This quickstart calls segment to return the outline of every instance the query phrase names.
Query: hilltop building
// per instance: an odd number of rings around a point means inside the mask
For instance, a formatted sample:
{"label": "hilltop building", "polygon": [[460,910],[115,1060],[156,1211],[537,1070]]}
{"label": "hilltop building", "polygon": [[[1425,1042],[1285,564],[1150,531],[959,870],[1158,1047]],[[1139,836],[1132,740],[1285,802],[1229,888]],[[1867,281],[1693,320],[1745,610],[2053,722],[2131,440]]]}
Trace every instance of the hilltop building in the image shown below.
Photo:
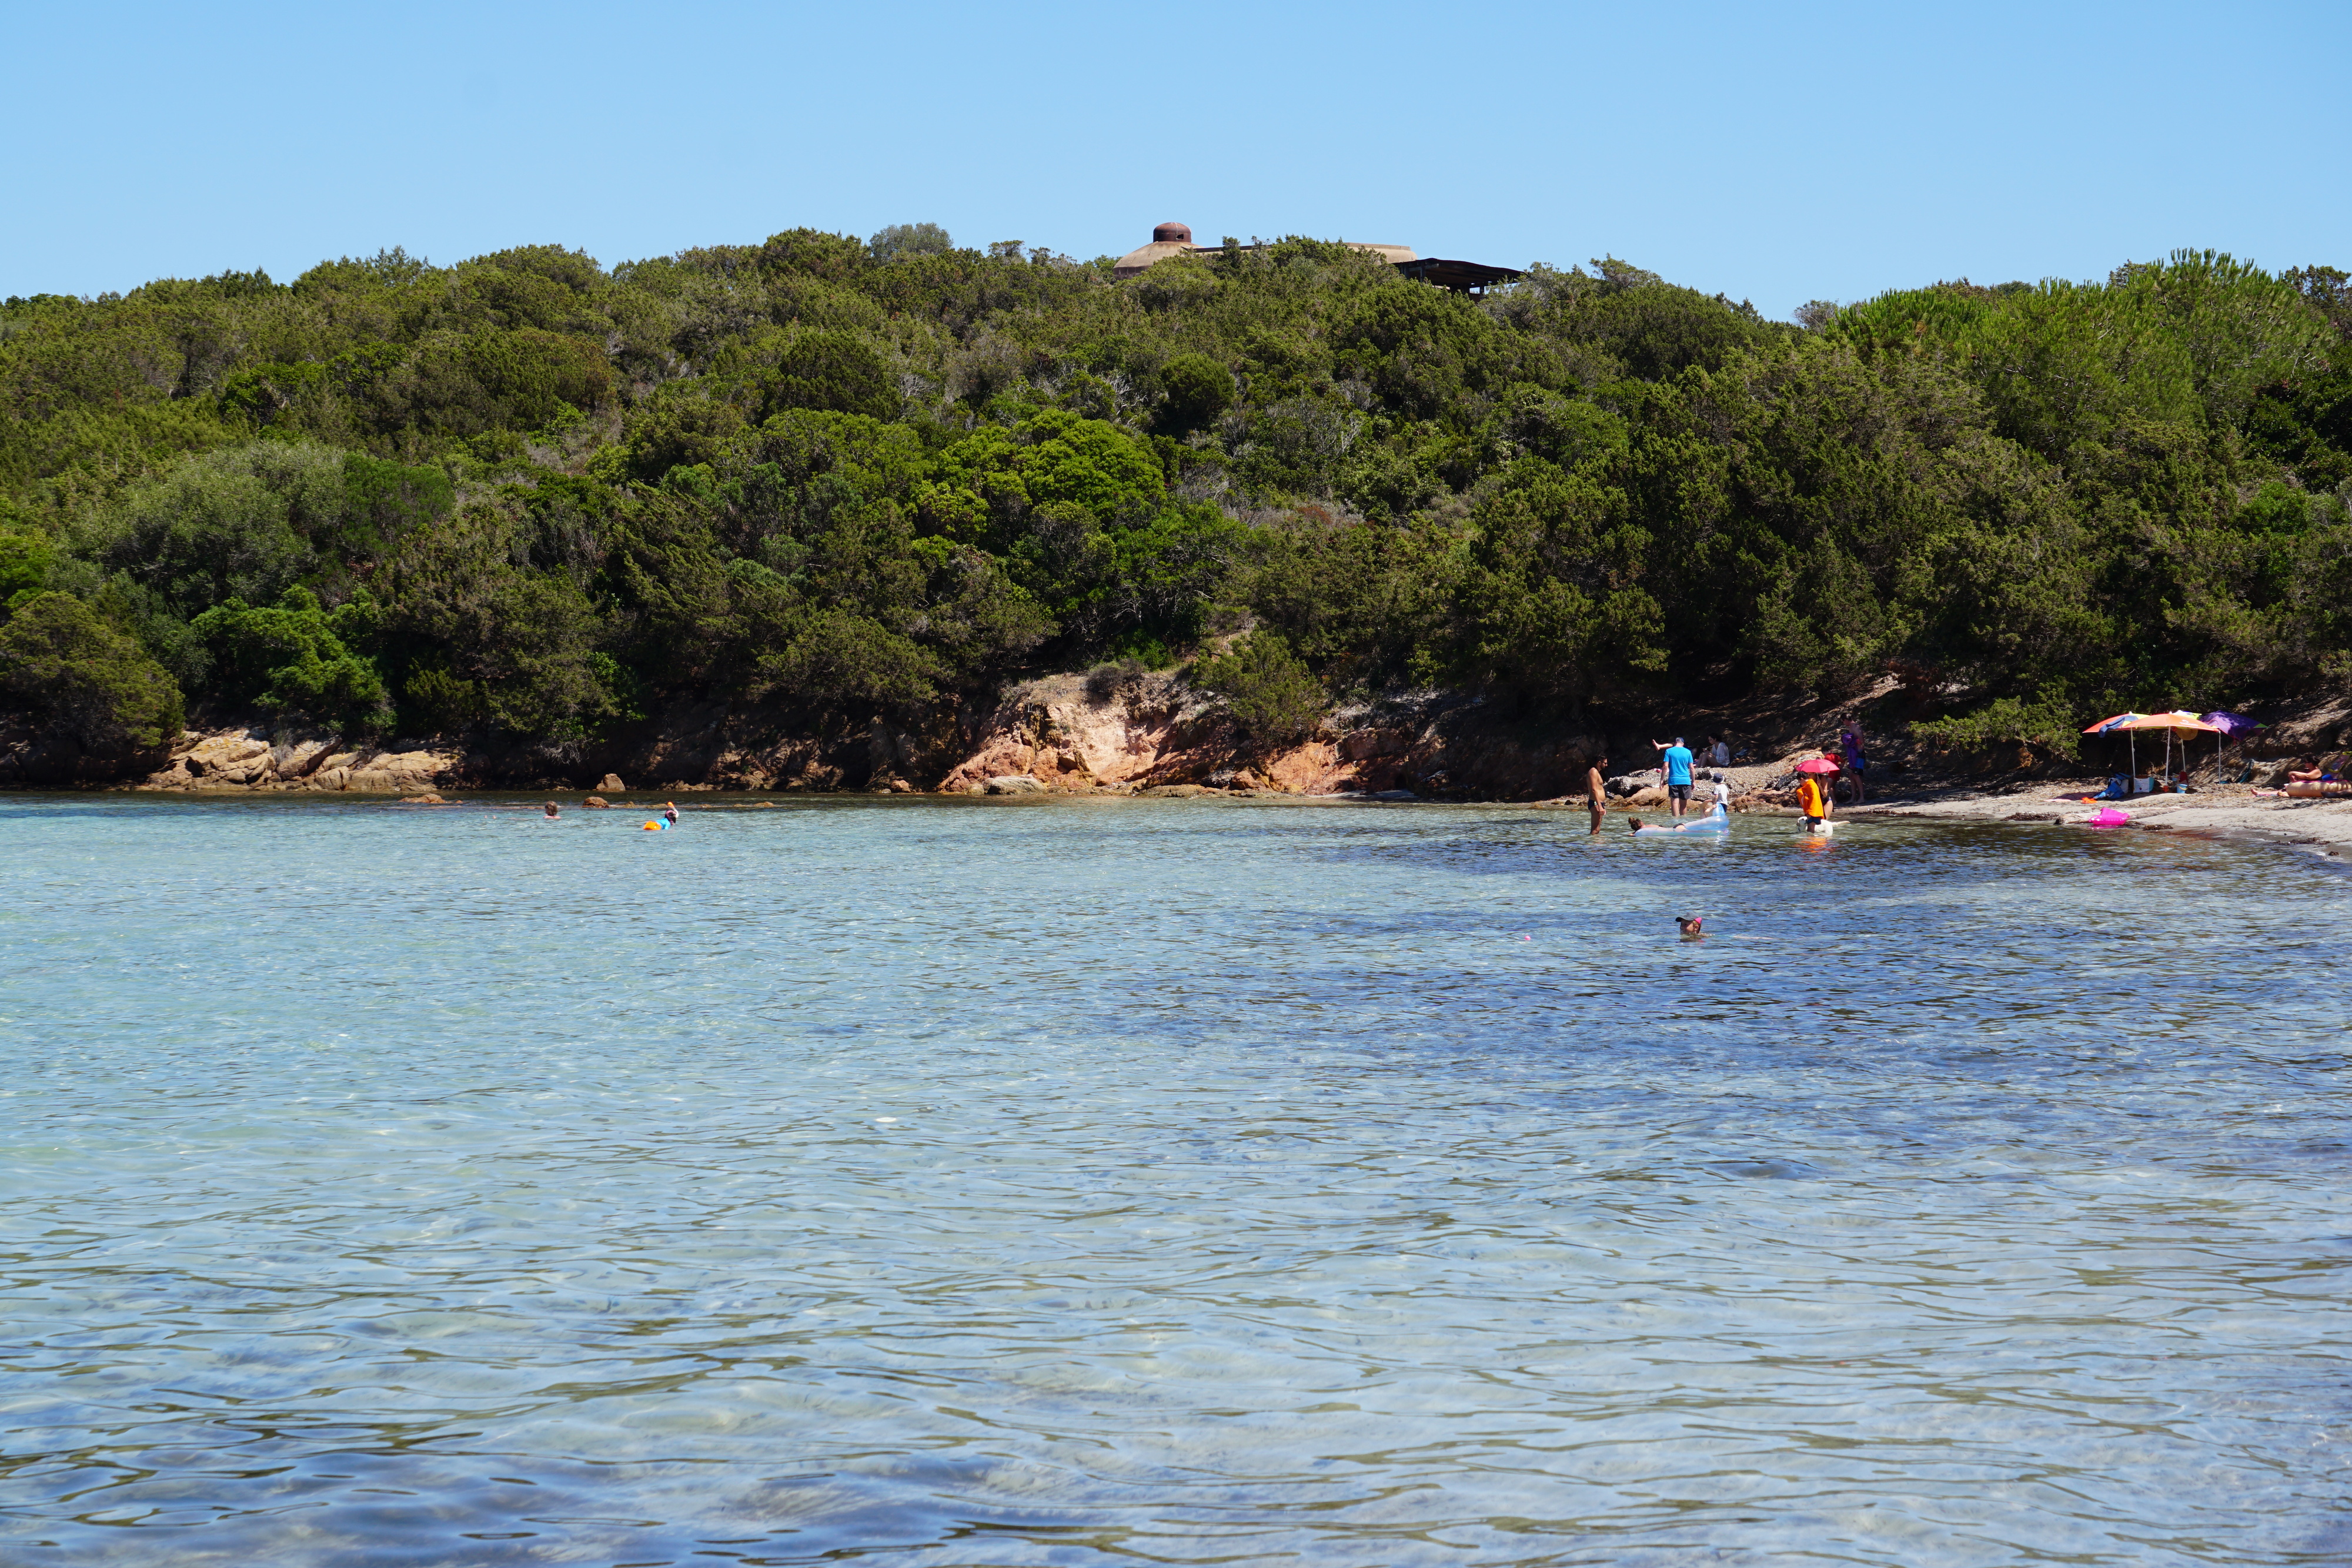
{"label": "hilltop building", "polygon": [[[1521,270],[1459,260],[1419,257],[1410,246],[1361,242],[1343,242],[1356,250],[1383,257],[1405,275],[1443,287],[1467,292],[1480,292],[1489,285],[1521,277]],[[1154,226],[1151,241],[1119,258],[1113,276],[1122,279],[1137,276],[1157,263],[1171,256],[1216,251],[1223,247],[1195,246],[1189,225],[1171,221]],[[1262,248],[1253,245],[1243,249]]]}

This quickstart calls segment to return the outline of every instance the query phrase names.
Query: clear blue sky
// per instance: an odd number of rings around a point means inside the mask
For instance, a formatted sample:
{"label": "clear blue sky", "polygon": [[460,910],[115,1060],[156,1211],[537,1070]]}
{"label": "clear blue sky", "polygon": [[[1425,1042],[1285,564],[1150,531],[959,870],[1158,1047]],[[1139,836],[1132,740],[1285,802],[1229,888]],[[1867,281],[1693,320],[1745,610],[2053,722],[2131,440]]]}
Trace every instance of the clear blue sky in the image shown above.
{"label": "clear blue sky", "polygon": [[398,245],[440,263],[520,243],[563,242],[610,263],[806,225],[866,235],[890,221],[938,221],[965,244],[1017,238],[1085,257],[1130,249],[1161,219],[1188,221],[1201,238],[1294,233],[1410,244],[1425,255],[1569,265],[1606,252],[1781,317],[1813,297],[1848,300],[1937,278],[2087,277],[2182,246],[2222,248],[2275,268],[2319,260],[2352,267],[2352,207],[2340,133],[2352,5],[1741,5],[1324,4],[1037,5],[63,5],[0,0],[6,76],[0,294],[122,290],[150,278],[258,267],[285,281],[320,259]]}

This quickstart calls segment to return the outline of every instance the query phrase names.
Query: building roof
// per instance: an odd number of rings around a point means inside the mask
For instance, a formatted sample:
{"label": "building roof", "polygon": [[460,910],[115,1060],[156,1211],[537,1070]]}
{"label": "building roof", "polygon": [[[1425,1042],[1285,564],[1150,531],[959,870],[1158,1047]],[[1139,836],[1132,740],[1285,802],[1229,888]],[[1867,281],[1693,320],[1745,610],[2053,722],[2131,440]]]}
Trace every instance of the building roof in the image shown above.
{"label": "building roof", "polygon": [[[1521,270],[1454,259],[1419,257],[1410,246],[1342,241],[1358,251],[1379,256],[1395,266],[1404,276],[1455,290],[1477,290],[1523,276]],[[1175,256],[1214,252],[1222,247],[1195,246],[1189,225],[1170,221],[1154,226],[1152,241],[1127,254],[1115,265],[1114,277],[1122,279],[1137,276],[1160,261]],[[1244,249],[1264,248],[1254,245]]]}
{"label": "building roof", "polygon": [[[1128,278],[1171,256],[1214,252],[1222,246],[1194,245],[1189,225],[1170,221],[1154,226],[1152,241],[1121,256],[1114,269],[1114,277]],[[1379,256],[1395,265],[1414,261],[1416,253],[1408,246],[1342,241],[1357,250]],[[1264,248],[1252,245],[1242,249]]]}
{"label": "building roof", "polygon": [[1135,276],[1159,262],[1172,256],[1194,254],[1198,248],[1188,241],[1166,241],[1155,240],[1129,253],[1117,263],[1114,271],[1115,277],[1124,278]]}

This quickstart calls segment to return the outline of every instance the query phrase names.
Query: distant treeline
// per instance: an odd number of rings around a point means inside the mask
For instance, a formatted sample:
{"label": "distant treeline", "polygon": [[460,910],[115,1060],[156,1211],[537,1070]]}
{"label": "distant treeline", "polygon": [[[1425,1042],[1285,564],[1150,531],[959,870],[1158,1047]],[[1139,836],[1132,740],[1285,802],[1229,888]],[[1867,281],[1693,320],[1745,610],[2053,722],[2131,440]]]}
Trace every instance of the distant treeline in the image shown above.
{"label": "distant treeline", "polygon": [[614,267],[551,246],[435,267],[396,252],[322,265],[283,286],[258,273],[157,282],[121,297],[9,298],[0,313],[0,689],[23,722],[67,727],[93,752],[149,747],[194,704],[376,732],[454,735],[564,753],[677,702],[719,700],[817,728],[937,711],[1024,670],[1185,659],[1212,633],[1257,628],[1208,670],[1264,727],[1295,725],[1310,698],[1412,685],[1473,685],[1535,714],[1696,689],[1850,688],[1891,670],[1941,706],[1952,737],[2059,737],[2095,708],[2233,703],[2352,676],[2352,287],[2332,267],[2269,274],[2212,252],[2120,267],[2102,284],[1939,284],[1780,322],[1616,261],[1530,274],[1479,300],[1428,286],[1339,245],[1299,239],[1168,260],[1136,278],[1010,244],[959,250],[933,225],[904,225],[866,241],[807,230]]}

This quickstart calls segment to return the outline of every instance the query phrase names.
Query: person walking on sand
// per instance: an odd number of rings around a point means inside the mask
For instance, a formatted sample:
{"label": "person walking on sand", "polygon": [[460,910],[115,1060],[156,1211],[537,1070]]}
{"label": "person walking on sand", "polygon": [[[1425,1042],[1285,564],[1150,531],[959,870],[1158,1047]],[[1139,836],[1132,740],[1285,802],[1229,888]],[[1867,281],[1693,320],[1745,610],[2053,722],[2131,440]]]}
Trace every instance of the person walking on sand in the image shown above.
{"label": "person walking on sand", "polygon": [[1587,788],[1591,835],[1598,835],[1602,831],[1606,810],[1605,787],[1602,770],[1609,763],[1605,756],[1594,759],[1588,768]]}
{"label": "person walking on sand", "polygon": [[1661,753],[1661,761],[1673,817],[1679,818],[1686,813],[1693,783],[1694,757],[1681,737],[1675,737],[1671,743],[1653,742]]}

